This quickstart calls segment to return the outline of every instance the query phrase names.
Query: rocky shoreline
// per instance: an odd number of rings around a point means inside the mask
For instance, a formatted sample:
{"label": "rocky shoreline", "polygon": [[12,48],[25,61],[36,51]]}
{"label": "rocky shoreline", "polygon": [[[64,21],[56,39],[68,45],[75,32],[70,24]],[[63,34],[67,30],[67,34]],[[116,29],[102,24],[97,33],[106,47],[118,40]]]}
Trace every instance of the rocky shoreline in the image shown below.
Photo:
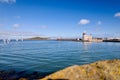
{"label": "rocky shoreline", "polygon": [[78,66],[80,65],[75,65],[64,69],[54,73],[50,75],[45,77],[46,78],[40,79],[38,80],[120,80],[120,61],[119,59],[115,59],[113,60],[108,60],[100,61],[89,64]]}
{"label": "rocky shoreline", "polygon": [[113,60],[107,60],[95,62],[90,64],[80,65],[81,66],[77,65],[74,65],[64,69],[56,72],[54,73],[43,73],[35,72],[29,73],[26,71],[22,71],[18,72],[14,70],[10,70],[6,71],[4,70],[0,70],[0,80],[120,80],[120,59],[115,59]]}

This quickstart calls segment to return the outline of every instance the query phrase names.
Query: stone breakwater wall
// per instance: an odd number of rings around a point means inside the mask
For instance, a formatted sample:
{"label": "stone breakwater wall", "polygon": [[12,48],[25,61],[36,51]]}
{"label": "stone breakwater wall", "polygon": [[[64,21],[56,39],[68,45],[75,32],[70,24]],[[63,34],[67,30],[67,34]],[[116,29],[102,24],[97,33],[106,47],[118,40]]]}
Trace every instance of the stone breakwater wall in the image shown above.
{"label": "stone breakwater wall", "polygon": [[59,71],[47,76],[45,78],[41,79],[38,80],[120,80],[120,60],[118,59],[114,59],[116,60],[108,60],[100,61],[89,64],[79,66],[77,65],[72,66]]}

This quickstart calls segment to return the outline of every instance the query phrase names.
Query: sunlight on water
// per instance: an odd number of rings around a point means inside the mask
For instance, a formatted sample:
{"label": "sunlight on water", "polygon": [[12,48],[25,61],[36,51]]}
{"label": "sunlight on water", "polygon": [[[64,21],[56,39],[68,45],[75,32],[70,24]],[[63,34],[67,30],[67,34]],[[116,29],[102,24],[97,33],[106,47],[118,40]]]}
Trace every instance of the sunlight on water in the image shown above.
{"label": "sunlight on water", "polygon": [[95,43],[88,43],[76,42],[58,41],[22,41],[24,42],[19,41],[17,42],[13,41],[6,45],[2,42],[0,40],[0,69],[6,69],[25,70],[33,71],[48,72],[53,72],[75,64],[80,65],[89,63],[100,60],[111,59],[119,58],[120,60],[120,43],[112,43],[108,42],[108,43],[103,42]]}

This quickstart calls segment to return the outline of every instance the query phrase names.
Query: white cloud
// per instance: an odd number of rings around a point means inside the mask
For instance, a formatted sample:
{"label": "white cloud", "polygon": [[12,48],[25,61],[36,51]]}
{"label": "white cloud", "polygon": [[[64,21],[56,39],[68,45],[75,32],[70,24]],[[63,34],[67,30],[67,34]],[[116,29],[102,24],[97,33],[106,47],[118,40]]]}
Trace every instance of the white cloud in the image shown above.
{"label": "white cloud", "polygon": [[21,26],[18,24],[13,24],[14,29],[15,28],[19,28]]}
{"label": "white cloud", "polygon": [[0,3],[15,3],[17,1],[15,0],[0,0]]}
{"label": "white cloud", "polygon": [[81,19],[78,24],[84,25],[90,23],[90,20],[86,19]]}
{"label": "white cloud", "polygon": [[100,25],[103,23],[100,21],[98,21],[97,24]]}
{"label": "white cloud", "polygon": [[120,17],[120,12],[119,12],[114,15],[116,17]]}
{"label": "white cloud", "polygon": [[0,31],[0,36],[1,34],[0,39],[2,38],[3,39],[9,38],[7,39],[11,38],[12,39],[25,37],[38,36],[42,36],[40,34],[32,32],[25,32],[21,31],[23,32],[13,31]]}

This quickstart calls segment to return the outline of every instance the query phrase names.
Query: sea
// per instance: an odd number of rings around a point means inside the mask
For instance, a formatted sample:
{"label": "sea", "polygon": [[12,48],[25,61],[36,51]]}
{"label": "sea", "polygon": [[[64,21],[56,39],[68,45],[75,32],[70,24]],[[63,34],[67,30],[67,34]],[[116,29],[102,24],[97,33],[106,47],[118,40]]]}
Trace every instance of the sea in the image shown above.
{"label": "sea", "polygon": [[37,40],[33,41],[12,41],[8,44],[4,44],[3,41],[0,41],[0,70],[11,70],[13,69],[19,71],[23,71],[25,70],[31,72],[35,71],[42,72],[46,72],[50,73],[55,72],[57,71],[73,65],[82,65],[87,64],[98,61],[103,60],[120,59],[120,43],[118,42],[83,42],[65,41],[46,40]]}

